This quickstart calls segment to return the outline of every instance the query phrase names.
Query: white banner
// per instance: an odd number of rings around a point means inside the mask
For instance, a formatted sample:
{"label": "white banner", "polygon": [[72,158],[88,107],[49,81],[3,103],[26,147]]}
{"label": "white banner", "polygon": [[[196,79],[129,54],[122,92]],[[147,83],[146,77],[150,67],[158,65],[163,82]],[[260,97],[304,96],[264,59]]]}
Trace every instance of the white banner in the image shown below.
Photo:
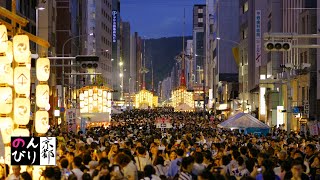
{"label": "white banner", "polygon": [[256,67],[260,67],[261,65],[261,10],[256,10],[255,13],[255,61]]}
{"label": "white banner", "polygon": [[40,156],[40,165],[46,166],[51,165],[55,166],[56,164],[56,138],[54,137],[40,137],[40,151],[41,149]]}

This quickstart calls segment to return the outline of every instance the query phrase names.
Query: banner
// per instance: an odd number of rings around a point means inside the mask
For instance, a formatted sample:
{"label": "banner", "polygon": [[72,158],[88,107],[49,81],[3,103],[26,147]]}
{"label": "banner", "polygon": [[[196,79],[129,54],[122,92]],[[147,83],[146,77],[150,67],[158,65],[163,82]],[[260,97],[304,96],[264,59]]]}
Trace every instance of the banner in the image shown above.
{"label": "banner", "polygon": [[68,132],[76,132],[77,128],[76,115],[76,109],[72,108],[74,109],[67,109],[66,112],[66,117],[67,127]]}
{"label": "banner", "polygon": [[11,137],[11,165],[42,165],[40,166],[56,165],[56,137]]}
{"label": "banner", "polygon": [[172,128],[171,118],[170,120],[170,118],[160,117],[158,118],[157,118],[155,122],[156,128]]}
{"label": "banner", "polygon": [[316,122],[308,122],[308,127],[310,131],[310,135],[313,136],[319,135],[318,134],[318,123]]}
{"label": "banner", "polygon": [[256,10],[255,13],[255,61],[256,67],[260,67],[261,65],[261,10]]}

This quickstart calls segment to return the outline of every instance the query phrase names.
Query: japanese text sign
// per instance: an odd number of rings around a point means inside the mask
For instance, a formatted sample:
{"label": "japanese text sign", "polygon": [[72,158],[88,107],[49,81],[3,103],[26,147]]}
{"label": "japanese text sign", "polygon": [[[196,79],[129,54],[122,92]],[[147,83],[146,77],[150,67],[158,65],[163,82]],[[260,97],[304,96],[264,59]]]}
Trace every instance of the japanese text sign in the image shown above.
{"label": "japanese text sign", "polygon": [[11,165],[41,165],[45,166],[50,165],[56,165],[56,137],[11,137]]}

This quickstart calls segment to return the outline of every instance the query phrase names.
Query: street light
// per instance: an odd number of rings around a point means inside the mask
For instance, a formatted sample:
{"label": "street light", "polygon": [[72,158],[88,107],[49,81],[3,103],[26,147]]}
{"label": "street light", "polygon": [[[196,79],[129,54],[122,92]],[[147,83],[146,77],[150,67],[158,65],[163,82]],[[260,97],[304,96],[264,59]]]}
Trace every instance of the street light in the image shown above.
{"label": "street light", "polygon": [[[64,102],[65,101],[64,97],[65,99],[64,95],[65,97],[64,92],[64,72],[65,74],[64,69],[64,58],[62,61],[62,77],[61,81],[62,87],[61,94],[62,92],[61,105],[59,106],[64,107]],[[95,34],[91,33],[89,34],[84,34],[73,37],[70,38],[65,41],[62,47],[62,57],[65,57],[64,51],[65,47],[66,44],[70,41],[77,38],[85,36],[92,36]],[[62,116],[62,121],[64,124],[64,116]]]}

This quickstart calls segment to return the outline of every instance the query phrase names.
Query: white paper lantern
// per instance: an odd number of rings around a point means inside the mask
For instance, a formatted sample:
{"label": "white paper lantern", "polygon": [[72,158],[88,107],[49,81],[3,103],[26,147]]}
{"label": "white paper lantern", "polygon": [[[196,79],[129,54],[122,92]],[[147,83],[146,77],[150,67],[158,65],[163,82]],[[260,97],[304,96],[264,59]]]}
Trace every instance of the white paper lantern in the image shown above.
{"label": "white paper lantern", "polygon": [[13,68],[11,68],[10,64],[0,64],[0,84],[4,84],[13,85]]}
{"label": "white paper lantern", "polygon": [[0,126],[3,143],[10,143],[11,139],[11,135],[13,131],[14,125],[13,121],[12,121],[11,117],[0,117]]}
{"label": "white paper lantern", "polygon": [[49,103],[49,86],[47,85],[37,85],[36,90],[36,103],[39,108],[47,108],[47,107]]}
{"label": "white paper lantern", "polygon": [[85,94],[81,93],[79,95],[79,100],[82,101],[84,100],[84,95]]}
{"label": "white paper lantern", "polygon": [[14,120],[15,124],[22,125],[27,125],[29,123],[30,113],[30,102],[29,98],[16,98],[14,101]]}
{"label": "white paper lantern", "polygon": [[35,117],[35,129],[37,133],[39,133],[43,134],[47,132],[48,131],[49,119],[49,115],[47,111],[37,111]]}
{"label": "white paper lantern", "polygon": [[18,63],[28,63],[31,55],[30,50],[29,39],[27,35],[17,35],[13,37],[13,44],[14,60]]}
{"label": "white paper lantern", "polygon": [[21,94],[29,94],[30,88],[30,70],[26,67],[16,67],[14,70],[14,85],[16,93]]}
{"label": "white paper lantern", "polygon": [[26,137],[30,136],[30,133],[28,129],[25,129],[17,128],[13,130],[12,136],[15,137]]}
{"label": "white paper lantern", "polygon": [[111,100],[112,99],[112,95],[111,92],[108,92],[107,97],[108,100]]}
{"label": "white paper lantern", "polygon": [[96,101],[98,97],[97,93],[93,93],[93,100]]}
{"label": "white paper lantern", "polygon": [[98,97],[98,103],[102,104],[103,100],[103,98],[102,97]]}
{"label": "white paper lantern", "polygon": [[93,89],[89,89],[88,91],[89,97],[92,97],[93,95]]}
{"label": "white paper lantern", "polygon": [[[13,45],[11,41],[8,41],[7,44],[8,45],[6,53],[7,63],[5,64],[9,64],[13,62]],[[4,63],[6,62],[1,62]]]}
{"label": "white paper lantern", "polygon": [[12,112],[12,106],[13,102],[12,93],[12,89],[9,87],[0,87],[0,114],[8,114]]}
{"label": "white paper lantern", "polygon": [[50,60],[47,58],[39,58],[38,60],[37,58],[36,65],[36,75],[38,80],[41,81],[47,81],[49,79],[50,71]]}
{"label": "white paper lantern", "polygon": [[103,93],[102,89],[98,89],[98,95],[99,97],[103,95]]}
{"label": "white paper lantern", "polygon": [[84,98],[88,97],[89,95],[88,96],[88,91],[84,91]]}
{"label": "white paper lantern", "polygon": [[0,53],[5,53],[7,50],[8,43],[7,45],[8,40],[7,29],[5,25],[0,25]]}

